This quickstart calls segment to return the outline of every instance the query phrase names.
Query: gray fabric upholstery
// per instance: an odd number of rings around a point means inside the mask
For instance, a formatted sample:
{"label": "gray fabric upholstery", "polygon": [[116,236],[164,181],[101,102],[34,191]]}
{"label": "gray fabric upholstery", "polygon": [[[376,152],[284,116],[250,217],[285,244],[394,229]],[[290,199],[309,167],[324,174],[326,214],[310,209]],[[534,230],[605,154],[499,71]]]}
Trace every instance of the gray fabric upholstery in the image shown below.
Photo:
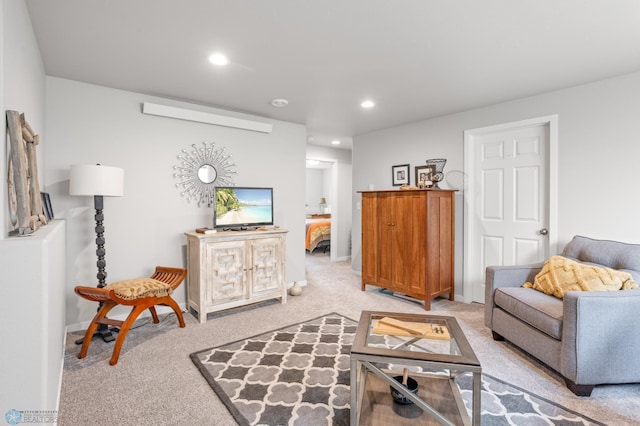
{"label": "gray fabric upholstery", "polygon": [[524,322],[555,339],[561,340],[563,309],[563,304],[561,300],[530,288],[514,287],[508,288],[500,288],[495,291],[494,301],[495,305]]}
{"label": "gray fabric upholstery", "polygon": [[618,270],[622,270],[630,273],[636,282],[640,282],[640,245],[618,242],[607,240],[597,240],[581,236],[575,236],[564,248],[562,255],[579,261],[603,266]]}
{"label": "gray fabric upholstery", "polygon": [[[541,270],[542,264],[501,267],[488,267],[486,273],[485,306],[485,323],[490,329],[540,360],[577,386],[624,383],[640,383],[640,334],[634,329],[640,309],[640,289],[616,291],[580,292],[567,292],[562,300],[531,289],[521,287],[525,281],[532,282],[536,274]],[[636,282],[640,283],[640,245],[576,236],[564,248],[562,255],[581,262],[623,270],[632,274]]]}

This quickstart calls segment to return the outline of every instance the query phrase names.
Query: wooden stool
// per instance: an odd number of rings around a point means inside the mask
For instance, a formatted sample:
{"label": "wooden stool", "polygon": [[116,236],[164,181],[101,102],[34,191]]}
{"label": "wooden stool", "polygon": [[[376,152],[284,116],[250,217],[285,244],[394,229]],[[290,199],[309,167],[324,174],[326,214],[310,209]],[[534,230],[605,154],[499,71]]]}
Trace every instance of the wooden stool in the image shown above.
{"label": "wooden stool", "polygon": [[[149,278],[141,278],[113,283],[102,288],[78,286],[74,287],[76,294],[90,301],[103,302],[102,306],[94,317],[86,332],[78,358],[83,359],[86,355],[90,344],[99,324],[118,326],[120,330],[116,339],[112,356],[109,363],[114,366],[118,361],[120,351],[127,333],[139,315],[146,309],[150,310],[154,323],[160,323],[155,308],[157,304],[171,307],[176,314],[181,328],[185,327],[183,315],[177,303],[170,295],[182,282],[187,274],[187,270],[182,268],[173,268],[157,266],[153,275]],[[107,313],[118,305],[127,305],[133,307],[126,320],[122,321],[107,318]]]}

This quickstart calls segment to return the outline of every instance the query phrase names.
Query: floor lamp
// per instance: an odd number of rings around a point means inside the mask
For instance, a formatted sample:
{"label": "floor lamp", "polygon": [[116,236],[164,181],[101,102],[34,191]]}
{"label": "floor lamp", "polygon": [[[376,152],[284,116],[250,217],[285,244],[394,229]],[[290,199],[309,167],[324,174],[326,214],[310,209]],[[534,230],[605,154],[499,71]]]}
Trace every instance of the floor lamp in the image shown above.
{"label": "floor lamp", "polygon": [[[70,195],[87,196],[94,196],[94,201],[96,228],[96,244],[98,289],[106,285],[107,272],[106,271],[104,226],[103,222],[104,218],[103,211],[104,204],[103,197],[108,196],[124,196],[124,170],[121,168],[98,165],[71,165],[69,191]],[[107,324],[101,324],[93,337],[100,336],[106,343],[115,340]],[[101,301],[98,310],[103,305]]]}

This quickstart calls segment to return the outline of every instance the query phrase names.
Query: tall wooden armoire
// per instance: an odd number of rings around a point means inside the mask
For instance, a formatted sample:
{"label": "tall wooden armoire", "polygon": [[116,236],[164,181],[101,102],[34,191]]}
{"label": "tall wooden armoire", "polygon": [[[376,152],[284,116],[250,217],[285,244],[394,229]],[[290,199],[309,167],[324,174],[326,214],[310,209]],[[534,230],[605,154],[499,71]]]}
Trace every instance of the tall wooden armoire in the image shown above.
{"label": "tall wooden armoire", "polygon": [[413,190],[362,191],[362,288],[363,292],[367,284],[374,285],[418,299],[424,300],[426,310],[430,310],[430,301],[443,294],[449,294],[449,300],[454,300],[454,190],[430,189]]}

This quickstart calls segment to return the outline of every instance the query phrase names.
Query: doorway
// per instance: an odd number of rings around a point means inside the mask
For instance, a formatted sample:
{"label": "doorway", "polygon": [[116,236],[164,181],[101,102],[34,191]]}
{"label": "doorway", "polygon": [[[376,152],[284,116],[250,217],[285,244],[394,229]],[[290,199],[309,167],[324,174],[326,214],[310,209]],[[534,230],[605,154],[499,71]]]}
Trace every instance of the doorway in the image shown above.
{"label": "doorway", "polygon": [[306,234],[310,231],[310,227],[315,222],[324,222],[329,221],[331,224],[328,229],[325,227],[316,227],[314,231],[314,236],[324,240],[319,242],[317,246],[312,242],[313,250],[307,253],[311,255],[326,254],[332,258],[336,256],[334,243],[336,240],[335,234],[334,217],[337,212],[335,204],[336,185],[335,184],[336,163],[333,161],[311,159],[307,158],[306,163],[306,191],[305,218],[306,224],[305,235],[307,240],[313,240]]}
{"label": "doorway", "polygon": [[464,131],[465,170],[468,176],[468,186],[464,193],[464,298],[466,302],[484,302],[485,272],[487,265],[514,265],[541,262],[555,252],[557,239],[557,116],[554,115]]}

